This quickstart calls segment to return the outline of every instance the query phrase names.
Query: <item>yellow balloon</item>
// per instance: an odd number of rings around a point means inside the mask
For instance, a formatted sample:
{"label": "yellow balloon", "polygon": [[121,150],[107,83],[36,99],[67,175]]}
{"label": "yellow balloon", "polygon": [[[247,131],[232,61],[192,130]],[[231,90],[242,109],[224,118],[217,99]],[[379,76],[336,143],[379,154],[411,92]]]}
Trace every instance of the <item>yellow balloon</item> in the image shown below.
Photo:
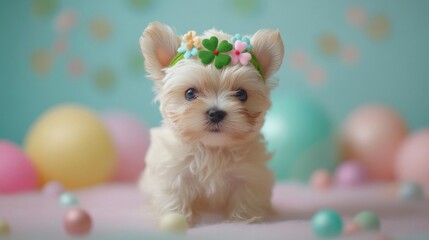
{"label": "yellow balloon", "polygon": [[27,136],[25,147],[26,152],[36,167],[41,178],[40,180],[42,184],[55,180],[61,182],[66,188],[78,188],[90,186],[104,182],[110,178],[114,172],[116,164],[116,159],[114,145],[109,133],[97,116],[88,109],[77,105],[63,105],[54,108],[43,115],[34,125]]}

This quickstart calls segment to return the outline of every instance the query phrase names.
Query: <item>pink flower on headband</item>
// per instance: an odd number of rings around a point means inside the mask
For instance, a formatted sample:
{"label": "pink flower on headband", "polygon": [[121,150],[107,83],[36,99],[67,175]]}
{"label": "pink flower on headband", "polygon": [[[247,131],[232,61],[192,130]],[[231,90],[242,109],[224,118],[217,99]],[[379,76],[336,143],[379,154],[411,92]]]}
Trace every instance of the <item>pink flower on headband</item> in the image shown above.
{"label": "pink flower on headband", "polygon": [[248,65],[249,62],[251,58],[251,54],[248,52],[244,52],[247,48],[247,43],[239,40],[236,40],[234,44],[234,48],[229,54],[231,57],[231,65],[236,65],[239,61],[241,65]]}

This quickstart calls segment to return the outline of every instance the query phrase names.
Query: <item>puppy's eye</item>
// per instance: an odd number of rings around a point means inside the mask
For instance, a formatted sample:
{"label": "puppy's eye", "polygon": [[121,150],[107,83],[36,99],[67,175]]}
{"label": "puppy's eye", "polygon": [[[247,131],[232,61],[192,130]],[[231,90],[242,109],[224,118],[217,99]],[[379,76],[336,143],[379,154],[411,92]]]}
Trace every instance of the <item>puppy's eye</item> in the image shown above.
{"label": "puppy's eye", "polygon": [[193,88],[190,88],[185,91],[185,96],[186,100],[191,101],[197,98],[197,90]]}
{"label": "puppy's eye", "polygon": [[247,92],[245,90],[241,89],[240,89],[235,93],[235,97],[237,97],[240,101],[245,102],[248,98]]}

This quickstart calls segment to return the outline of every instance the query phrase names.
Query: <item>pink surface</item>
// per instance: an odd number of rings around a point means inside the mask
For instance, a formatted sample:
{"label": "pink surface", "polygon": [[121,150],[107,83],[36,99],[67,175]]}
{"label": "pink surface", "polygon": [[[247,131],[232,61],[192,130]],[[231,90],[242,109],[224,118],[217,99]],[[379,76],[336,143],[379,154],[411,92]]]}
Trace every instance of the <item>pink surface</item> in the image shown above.
{"label": "pink surface", "polygon": [[[309,221],[312,215],[319,209],[328,207],[339,211],[346,223],[358,212],[364,210],[372,210],[380,216],[382,227],[380,233],[367,234],[359,233],[341,239],[377,239],[381,233],[397,239],[429,239],[429,200],[406,202],[393,197],[393,187],[389,185],[373,185],[360,188],[346,189],[335,189],[323,191],[316,191],[307,186],[291,184],[278,184],[274,190],[273,203],[279,214],[266,221],[265,223],[248,225],[244,224],[227,222],[219,216],[206,215],[201,219],[201,223],[191,228],[185,236],[170,236],[158,234],[156,226],[148,213],[144,210],[142,197],[135,186],[122,184],[112,184],[74,192],[79,197],[80,207],[87,210],[93,219],[93,230],[87,239],[228,239],[315,239],[309,227]],[[44,195],[40,192],[11,195],[0,195],[0,217],[8,221],[12,229],[12,233],[9,239],[62,239],[67,239],[62,223],[66,209],[60,206],[55,198]]]}

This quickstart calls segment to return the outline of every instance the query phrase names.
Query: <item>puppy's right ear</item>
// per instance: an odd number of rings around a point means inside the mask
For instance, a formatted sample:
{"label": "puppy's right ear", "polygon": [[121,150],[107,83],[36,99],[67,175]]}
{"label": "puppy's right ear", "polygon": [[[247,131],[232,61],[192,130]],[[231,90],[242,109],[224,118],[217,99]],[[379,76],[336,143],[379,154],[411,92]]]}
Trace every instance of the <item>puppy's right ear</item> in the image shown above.
{"label": "puppy's right ear", "polygon": [[155,81],[158,85],[165,75],[163,69],[168,66],[170,62],[176,54],[178,49],[180,45],[180,38],[174,34],[173,30],[169,26],[162,24],[158,22],[150,23],[143,33],[139,40],[140,44],[141,50],[143,54],[145,62],[145,68],[148,73],[150,78]]}

